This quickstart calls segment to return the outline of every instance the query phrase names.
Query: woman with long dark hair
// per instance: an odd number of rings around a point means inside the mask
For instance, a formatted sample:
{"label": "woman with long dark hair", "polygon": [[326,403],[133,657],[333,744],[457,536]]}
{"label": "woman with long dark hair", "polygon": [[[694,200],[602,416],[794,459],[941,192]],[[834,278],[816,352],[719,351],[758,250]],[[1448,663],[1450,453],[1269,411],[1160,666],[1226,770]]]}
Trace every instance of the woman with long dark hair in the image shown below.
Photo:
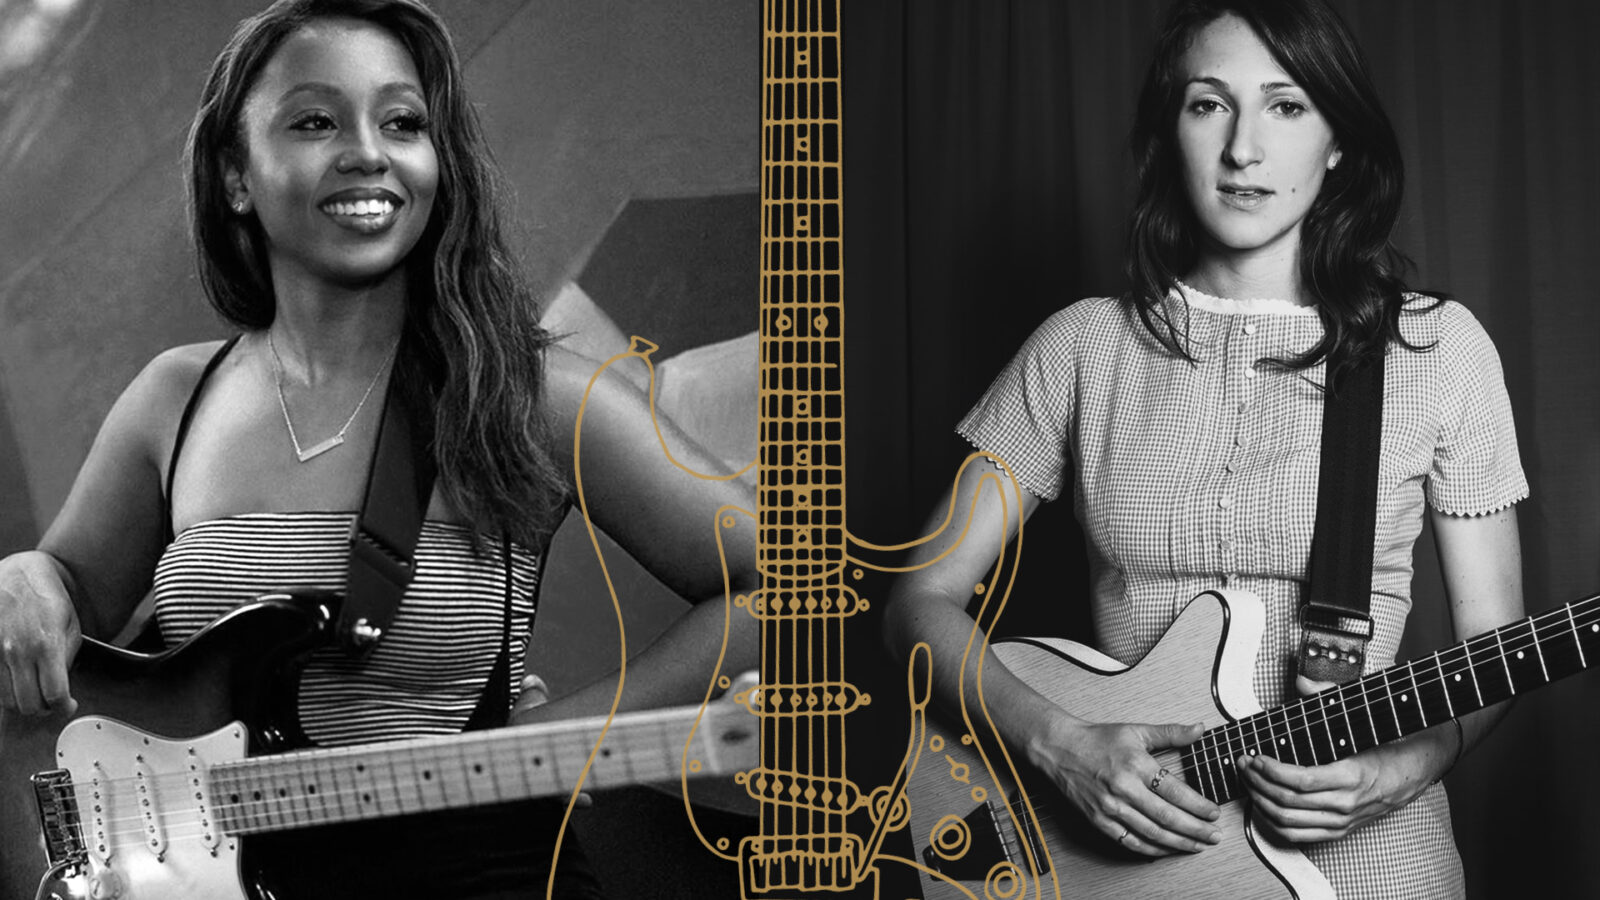
{"label": "woman with long dark hair", "polygon": [[[0,561],[0,704],[28,715],[73,707],[67,671],[82,635],[111,638],[151,589],[162,638],[174,645],[240,603],[273,590],[345,589],[355,511],[362,508],[386,395],[395,395],[424,433],[437,477],[417,540],[414,573],[391,626],[364,660],[322,649],[310,657],[297,702],[307,736],[323,747],[361,744],[505,723],[522,671],[542,563],[554,526],[578,494],[574,438],[585,397],[581,468],[589,512],[594,521],[679,594],[697,600],[723,594],[724,574],[712,525],[724,505],[754,506],[738,482],[699,480],[662,455],[646,398],[618,378],[602,377],[589,389],[595,366],[555,347],[505,242],[498,208],[504,195],[445,25],[417,0],[282,0],[242,23],[212,67],[188,141],[189,197],[201,285],[237,338],[167,350],[147,366],[114,405],[63,509],[36,550]],[[279,857],[298,860],[276,885],[277,896],[542,896],[562,807],[533,804],[471,815],[437,813],[358,828],[335,826],[277,837]],[[625,707],[695,702],[713,676],[724,631],[718,603],[695,607],[634,660]],[[606,680],[537,709],[540,719],[603,713],[611,707],[616,681]],[[753,528],[725,531],[733,589],[754,588]],[[590,896],[596,887],[576,847],[566,846],[556,875],[557,896]],[[745,617],[736,617],[729,671],[753,667],[756,650]],[[720,468],[680,435],[669,433],[690,468]]]}
{"label": "woman with long dark hair", "polygon": [[[1126,295],[1073,303],[1038,328],[957,429],[974,445],[1003,459],[1021,487],[1021,519],[1071,484],[1089,548],[1092,610],[1098,650],[1130,666],[1150,651],[1190,598],[1211,588],[1236,587],[1261,597],[1266,623],[1251,683],[1267,709],[1322,686],[1297,676],[1299,618],[1316,508],[1323,403],[1345,373],[1367,362],[1385,367],[1368,673],[1393,664],[1410,606],[1411,549],[1427,515],[1434,526],[1456,634],[1470,636],[1523,615],[1515,503],[1527,496],[1497,354],[1476,319],[1456,302],[1407,292],[1391,237],[1401,201],[1404,174],[1397,142],[1349,31],[1323,0],[1179,0],[1169,13],[1138,101],[1132,144],[1140,188],[1129,228]],[[1298,767],[1262,756],[1238,761],[1261,822],[1304,850],[1341,897],[1458,897],[1464,889],[1441,778],[1504,712],[1493,707],[1328,765]],[[982,686],[988,713],[1006,744],[1045,774],[1096,830],[1134,854],[1202,853],[1219,839],[1217,806],[1160,768],[1153,754],[1200,738],[1192,723],[1123,724],[1087,721],[1042,697],[990,655]],[[976,517],[961,541],[952,527],[916,551],[916,562],[950,558],[900,579],[886,615],[889,645],[904,655],[920,640],[932,647],[936,693],[950,705],[977,695],[976,664],[956,665],[973,625],[964,608],[1021,520],[1005,521],[1002,495],[979,487],[984,467],[968,466],[954,492]],[[930,525],[937,528],[953,498],[945,497]]]}

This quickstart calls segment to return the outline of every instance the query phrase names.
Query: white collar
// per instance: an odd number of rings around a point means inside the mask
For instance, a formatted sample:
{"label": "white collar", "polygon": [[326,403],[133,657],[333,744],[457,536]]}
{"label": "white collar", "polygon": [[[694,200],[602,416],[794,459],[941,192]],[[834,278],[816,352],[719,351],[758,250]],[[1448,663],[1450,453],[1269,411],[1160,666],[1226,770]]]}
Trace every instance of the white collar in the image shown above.
{"label": "white collar", "polygon": [[1316,305],[1302,305],[1285,299],[1269,298],[1233,299],[1216,296],[1203,292],[1180,280],[1176,280],[1177,292],[1190,307],[1224,315],[1262,315],[1317,316]]}

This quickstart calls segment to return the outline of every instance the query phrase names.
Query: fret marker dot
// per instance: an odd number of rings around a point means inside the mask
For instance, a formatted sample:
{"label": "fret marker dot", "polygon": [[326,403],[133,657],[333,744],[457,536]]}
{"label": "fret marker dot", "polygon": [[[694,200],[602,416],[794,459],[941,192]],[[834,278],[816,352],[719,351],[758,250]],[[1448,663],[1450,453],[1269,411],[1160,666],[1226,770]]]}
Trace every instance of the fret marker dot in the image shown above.
{"label": "fret marker dot", "polygon": [[361,796],[364,803],[371,803],[371,795],[365,793]]}
{"label": "fret marker dot", "polygon": [[1518,651],[1516,655],[1519,660],[1524,658],[1524,651]]}
{"label": "fret marker dot", "polygon": [[1457,682],[1461,682],[1461,675],[1459,674],[1455,674],[1453,679]]}
{"label": "fret marker dot", "polygon": [[473,770],[474,774],[483,774],[483,767],[481,763],[479,764],[473,764]]}
{"label": "fret marker dot", "polygon": [[1596,624],[1591,626],[1591,632],[1600,632],[1600,624]]}
{"label": "fret marker dot", "polygon": [[1409,694],[1402,694],[1401,697],[1402,702],[1409,702]]}
{"label": "fret marker dot", "polygon": [[1340,739],[1338,743],[1342,747],[1346,745],[1346,741],[1344,739]]}
{"label": "fret marker dot", "polygon": [[1286,739],[1280,738],[1279,742],[1281,747],[1282,746],[1287,744],[1287,743]]}
{"label": "fret marker dot", "polygon": [[424,770],[422,774],[425,781],[427,780],[431,780],[431,770]]}
{"label": "fret marker dot", "polygon": [[306,792],[309,794],[315,794],[317,790],[316,784],[311,784],[306,786]]}

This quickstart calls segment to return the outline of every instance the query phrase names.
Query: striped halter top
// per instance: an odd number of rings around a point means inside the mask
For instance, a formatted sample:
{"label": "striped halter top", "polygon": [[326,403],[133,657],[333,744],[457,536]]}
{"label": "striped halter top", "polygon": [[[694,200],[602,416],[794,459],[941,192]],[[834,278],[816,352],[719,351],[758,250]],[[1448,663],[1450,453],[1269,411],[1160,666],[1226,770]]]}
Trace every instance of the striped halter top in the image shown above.
{"label": "striped halter top", "polygon": [[[538,555],[512,542],[510,566],[506,566],[504,543],[484,539],[476,551],[467,526],[426,520],[417,541],[415,575],[399,605],[393,624],[366,661],[357,661],[335,646],[316,650],[309,659],[300,685],[299,712],[307,736],[324,747],[460,732],[483,695],[501,647],[509,600],[510,667],[509,686],[513,695],[523,675],[523,661],[536,608],[539,562]],[[257,596],[275,591],[326,589],[342,593],[347,585],[349,540],[357,515],[352,511],[246,513],[190,525],[168,544],[155,570],[153,589],[156,622],[167,645],[179,643],[225,612]],[[233,347],[231,341],[220,350],[193,391],[191,411],[217,361]],[[174,472],[190,414],[186,410],[168,469]]]}

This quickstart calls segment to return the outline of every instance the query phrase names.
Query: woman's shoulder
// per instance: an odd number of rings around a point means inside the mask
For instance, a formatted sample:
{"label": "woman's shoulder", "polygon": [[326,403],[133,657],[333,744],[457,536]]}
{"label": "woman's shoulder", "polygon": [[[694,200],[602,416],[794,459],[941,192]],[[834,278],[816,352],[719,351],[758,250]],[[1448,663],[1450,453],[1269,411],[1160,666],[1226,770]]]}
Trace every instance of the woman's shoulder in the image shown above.
{"label": "woman's shoulder", "polygon": [[160,407],[169,407],[175,404],[181,409],[198,385],[208,366],[227,341],[218,340],[176,346],[163,351],[150,360],[129,385],[128,392],[140,402],[153,405],[147,412],[158,412]]}
{"label": "woman's shoulder", "polygon": [[1065,351],[1086,338],[1102,337],[1126,326],[1128,318],[1126,305],[1118,297],[1087,297],[1071,303],[1050,314],[1036,329],[1030,341],[1058,347]]}
{"label": "woman's shoulder", "polygon": [[132,380],[117,404],[152,426],[165,423],[173,415],[180,414],[202,377],[209,364],[226,341],[210,341],[171,347],[152,358]]}
{"label": "woman's shoulder", "polygon": [[1493,342],[1483,325],[1467,306],[1458,301],[1421,293],[1407,293],[1399,322],[1400,332],[1407,342],[1417,347],[1431,347],[1448,357],[1474,356],[1493,351]]}
{"label": "woman's shoulder", "polygon": [[131,380],[112,405],[103,422],[97,444],[111,448],[110,452],[143,457],[152,462],[161,460],[174,428],[210,360],[222,345],[221,340],[175,347],[157,354]]}

